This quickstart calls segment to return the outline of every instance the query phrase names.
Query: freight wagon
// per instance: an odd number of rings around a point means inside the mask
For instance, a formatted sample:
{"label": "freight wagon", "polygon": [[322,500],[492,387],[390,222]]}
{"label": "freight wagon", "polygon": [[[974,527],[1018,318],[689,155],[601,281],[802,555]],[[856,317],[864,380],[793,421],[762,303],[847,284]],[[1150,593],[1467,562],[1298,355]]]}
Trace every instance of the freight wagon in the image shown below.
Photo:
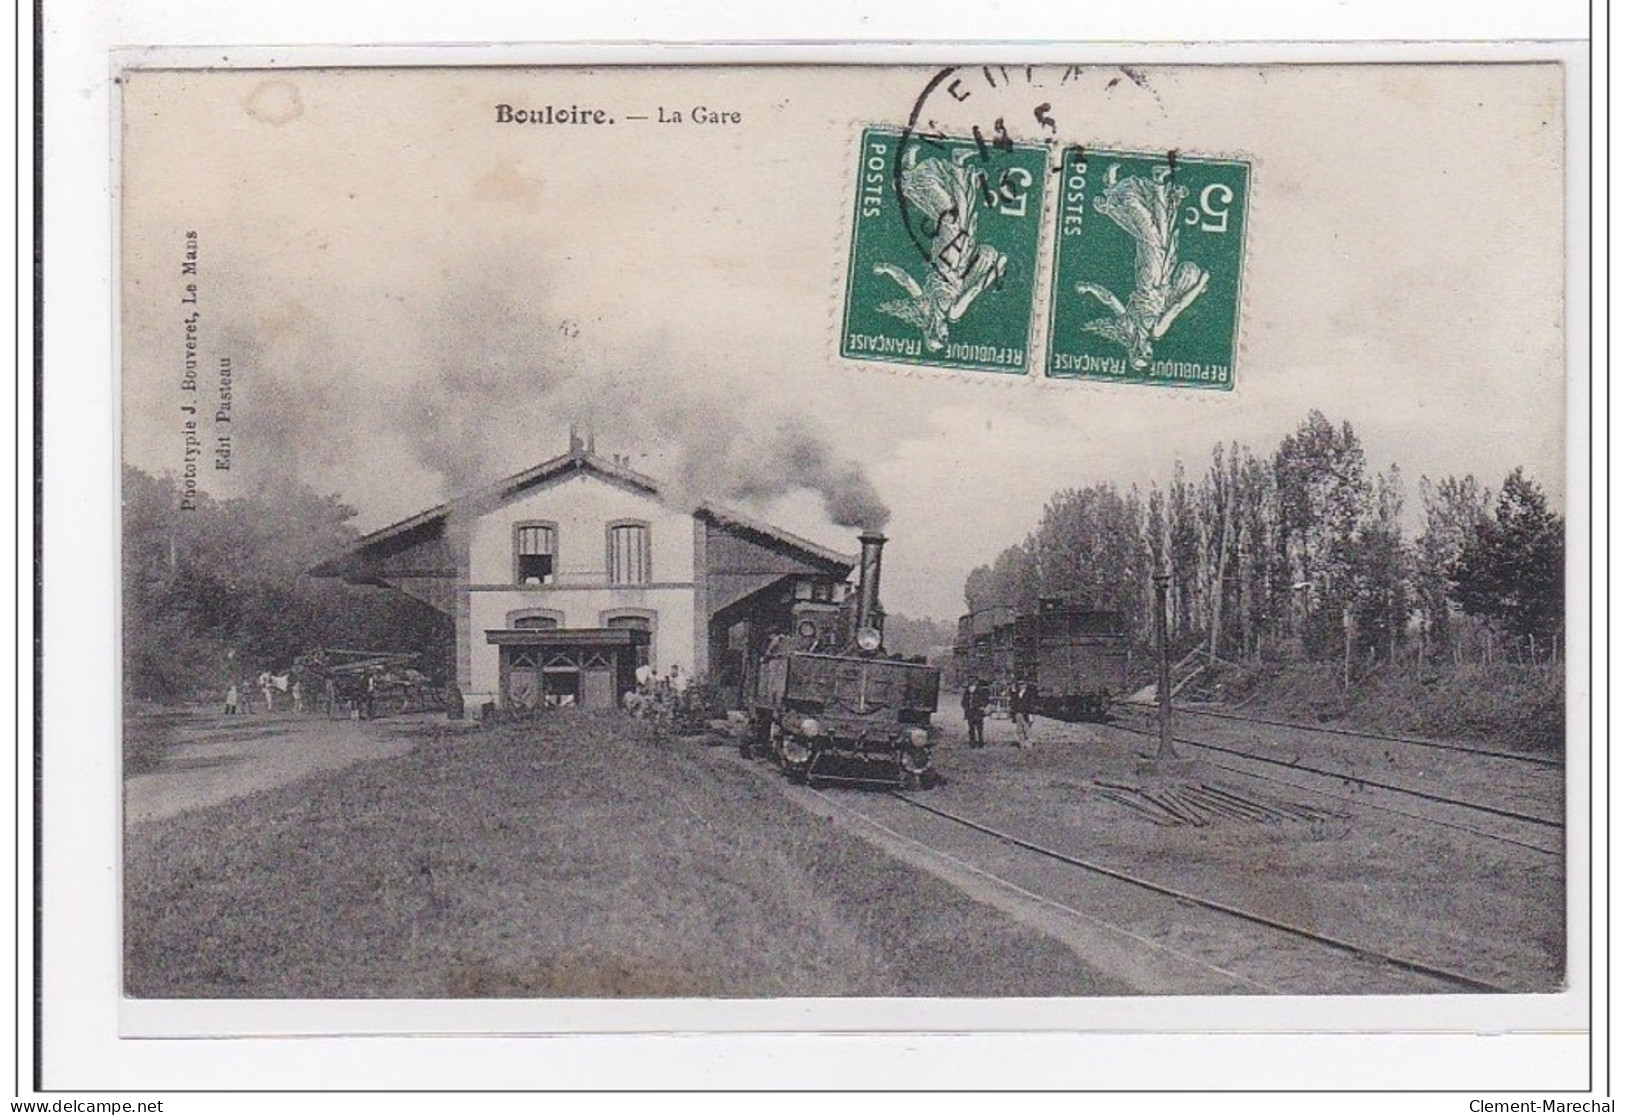
{"label": "freight wagon", "polygon": [[1117,612],[1092,609],[1046,598],[1034,612],[1023,613],[1009,606],[994,606],[960,617],[954,653],[955,672],[961,686],[978,679],[1002,696],[1017,680],[1033,683],[1037,694],[1034,711],[1039,715],[1066,721],[1103,721],[1109,702],[1128,687],[1131,656],[1130,641],[1124,617]]}

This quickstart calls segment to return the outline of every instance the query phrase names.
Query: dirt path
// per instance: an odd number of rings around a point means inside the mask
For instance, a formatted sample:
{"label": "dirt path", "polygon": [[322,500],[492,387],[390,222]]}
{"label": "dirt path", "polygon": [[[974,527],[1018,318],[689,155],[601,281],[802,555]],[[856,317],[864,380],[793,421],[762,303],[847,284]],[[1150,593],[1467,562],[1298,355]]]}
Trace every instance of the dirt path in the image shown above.
{"label": "dirt path", "polygon": [[445,722],[442,715],[427,713],[366,722],[287,714],[230,718],[205,714],[165,718],[160,722],[133,721],[125,730],[144,734],[148,768],[125,778],[125,824],[134,825],[169,817],[303,779],[317,772],[334,770],[365,760],[402,755],[411,750],[427,721]]}

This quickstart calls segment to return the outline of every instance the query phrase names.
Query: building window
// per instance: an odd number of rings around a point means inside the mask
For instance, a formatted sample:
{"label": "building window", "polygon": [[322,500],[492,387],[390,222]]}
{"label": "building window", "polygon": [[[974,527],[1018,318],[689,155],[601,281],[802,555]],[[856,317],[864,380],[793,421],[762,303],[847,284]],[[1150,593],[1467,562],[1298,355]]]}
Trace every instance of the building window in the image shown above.
{"label": "building window", "polygon": [[605,627],[613,629],[628,629],[649,632],[651,636],[650,642],[635,648],[635,666],[647,666],[651,664],[652,647],[654,630],[654,621],[652,613],[606,613],[601,622]]}
{"label": "building window", "polygon": [[627,521],[612,523],[607,527],[607,566],[610,585],[624,585],[647,584],[652,580],[649,538],[649,527],[647,523]]}
{"label": "building window", "polygon": [[516,581],[521,584],[552,584],[555,577],[557,545],[557,526],[550,523],[519,523],[515,527]]}
{"label": "building window", "polygon": [[565,615],[561,610],[531,607],[509,611],[504,618],[507,629],[556,630],[565,627]]}
{"label": "building window", "polygon": [[822,603],[835,603],[835,587],[832,582],[802,579],[797,581],[795,588],[794,597],[797,601],[808,601]]}

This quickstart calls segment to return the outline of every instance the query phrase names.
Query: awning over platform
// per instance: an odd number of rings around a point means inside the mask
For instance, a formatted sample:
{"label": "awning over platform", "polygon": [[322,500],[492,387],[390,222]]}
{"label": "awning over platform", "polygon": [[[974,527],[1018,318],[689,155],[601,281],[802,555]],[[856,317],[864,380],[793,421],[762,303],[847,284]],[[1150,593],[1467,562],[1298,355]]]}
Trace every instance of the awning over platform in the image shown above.
{"label": "awning over platform", "polygon": [[629,628],[524,628],[520,629],[492,629],[486,631],[487,643],[495,645],[545,645],[550,647],[607,648],[646,646],[650,641],[650,633],[645,630]]}

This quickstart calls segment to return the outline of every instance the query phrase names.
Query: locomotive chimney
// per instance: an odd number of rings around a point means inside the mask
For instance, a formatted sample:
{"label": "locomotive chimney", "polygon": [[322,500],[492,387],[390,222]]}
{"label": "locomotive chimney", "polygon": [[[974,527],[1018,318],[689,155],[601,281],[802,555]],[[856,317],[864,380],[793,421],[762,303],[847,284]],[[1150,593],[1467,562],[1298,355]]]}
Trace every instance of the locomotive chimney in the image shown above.
{"label": "locomotive chimney", "polygon": [[881,551],[887,539],[877,531],[867,530],[859,535],[861,550],[858,587],[856,625],[859,630],[870,627],[880,631],[883,620],[883,613],[879,604],[880,575],[881,571]]}

